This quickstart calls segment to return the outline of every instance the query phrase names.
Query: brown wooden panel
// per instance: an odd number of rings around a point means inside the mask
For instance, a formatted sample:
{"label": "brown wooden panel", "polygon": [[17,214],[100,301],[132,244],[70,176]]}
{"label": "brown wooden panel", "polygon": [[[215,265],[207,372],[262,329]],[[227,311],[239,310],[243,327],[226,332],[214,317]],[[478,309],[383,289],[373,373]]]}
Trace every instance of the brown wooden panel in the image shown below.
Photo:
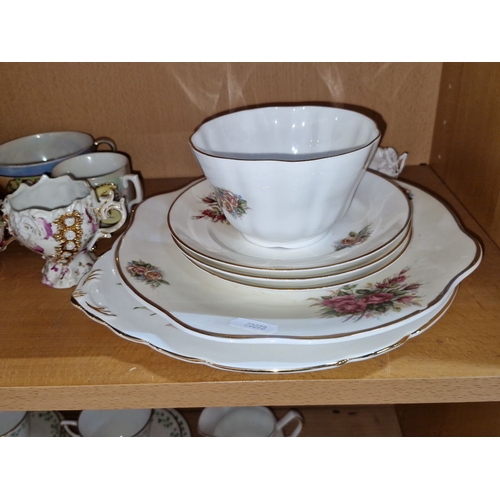
{"label": "brown wooden panel", "polygon": [[444,65],[438,109],[436,117],[435,134],[430,164],[496,243],[500,243],[500,63],[452,63]]}
{"label": "brown wooden panel", "polygon": [[500,436],[500,402],[486,402],[484,403],[461,403],[439,404],[397,405],[395,409],[404,436],[413,437],[495,437]]}
{"label": "brown wooden panel", "polygon": [[97,136],[111,136],[117,143],[119,149],[131,155],[134,169],[140,171],[145,178],[199,176],[201,172],[189,148],[188,139],[196,127],[208,117],[218,113],[250,105],[282,102],[317,102],[340,103],[363,107],[378,113],[387,126],[382,145],[395,147],[399,152],[409,151],[409,164],[429,163],[442,63],[0,63],[0,107],[2,114],[0,125],[0,142],[24,135],[55,130],[82,130]]}

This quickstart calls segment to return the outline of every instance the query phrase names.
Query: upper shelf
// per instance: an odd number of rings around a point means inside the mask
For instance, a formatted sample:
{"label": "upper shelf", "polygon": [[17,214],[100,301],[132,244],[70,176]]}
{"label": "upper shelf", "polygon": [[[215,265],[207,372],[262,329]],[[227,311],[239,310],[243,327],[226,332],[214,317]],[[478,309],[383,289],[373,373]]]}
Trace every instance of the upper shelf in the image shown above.
{"label": "upper shelf", "polygon": [[[0,410],[23,410],[140,407],[195,407],[233,405],[274,405],[386,404],[429,402],[500,401],[500,331],[498,306],[499,298],[500,252],[429,167],[406,167],[402,178],[426,186],[452,204],[466,227],[477,234],[484,243],[485,255],[479,268],[461,283],[457,297],[444,317],[432,328],[393,351],[372,359],[321,372],[283,375],[260,375],[232,373],[173,359],[142,345],[122,340],[106,327],[91,320],[70,303],[72,289],[60,290],[50,289],[41,284],[42,259],[14,242],[0,257],[0,294],[2,317],[0,332]],[[173,190],[187,184],[188,179],[146,180],[146,192],[151,194]],[[101,240],[98,245],[98,253],[106,251],[113,242]]]}

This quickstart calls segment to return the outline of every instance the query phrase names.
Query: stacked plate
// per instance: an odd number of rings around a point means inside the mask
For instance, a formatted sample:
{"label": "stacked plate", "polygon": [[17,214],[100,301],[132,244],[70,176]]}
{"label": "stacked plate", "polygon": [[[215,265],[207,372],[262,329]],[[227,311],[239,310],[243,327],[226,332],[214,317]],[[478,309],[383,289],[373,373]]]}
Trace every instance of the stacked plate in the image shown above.
{"label": "stacked plate", "polygon": [[358,189],[357,195],[345,217],[334,226],[328,235],[316,244],[296,249],[274,248],[264,248],[251,243],[229,224],[219,209],[212,189],[207,180],[199,182],[182,193],[173,203],[168,215],[168,224],[174,242],[189,261],[205,271],[223,279],[236,283],[262,288],[295,290],[321,288],[334,285],[345,284],[370,275],[388,266],[402,254],[409,244],[411,237],[412,206],[404,190],[393,182],[372,173],[366,173]]}
{"label": "stacked plate", "polygon": [[123,338],[145,344],[172,357],[228,370],[263,373],[311,371],[330,368],[379,355],[397,347],[434,324],[447,310],[457,292],[459,283],[479,265],[483,250],[478,239],[463,227],[451,209],[434,195],[409,183],[390,180],[376,173],[367,172],[347,213],[321,242],[299,249],[262,248],[248,242],[223,219],[207,180],[198,181],[181,192],[163,194],[144,201],[136,210],[129,228],[109,252],[103,255],[73,293],[73,303],[94,319],[105,324]]}

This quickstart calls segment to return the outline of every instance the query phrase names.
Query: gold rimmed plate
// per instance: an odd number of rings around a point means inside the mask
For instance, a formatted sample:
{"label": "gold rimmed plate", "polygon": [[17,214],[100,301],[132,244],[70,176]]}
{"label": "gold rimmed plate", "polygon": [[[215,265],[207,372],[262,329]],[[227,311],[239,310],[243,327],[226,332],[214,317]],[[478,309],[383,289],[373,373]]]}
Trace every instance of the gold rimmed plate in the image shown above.
{"label": "gold rimmed plate", "polygon": [[131,225],[120,240],[115,251],[118,272],[126,290],[144,305],[178,328],[191,334],[225,343],[264,344],[314,343],[329,342],[333,339],[389,330],[400,326],[431,310],[449,290],[453,288],[479,265],[482,257],[482,247],[477,238],[463,227],[453,211],[432,194],[403,182],[404,189],[411,189],[414,207],[411,242],[401,256],[393,263],[369,277],[344,285],[312,290],[270,290],[245,286],[228,282],[205,272],[188,262],[173,241],[165,217],[177,193],[169,193],[151,198],[142,203],[134,213]]}
{"label": "gold rimmed plate", "polygon": [[411,221],[412,205],[403,189],[393,181],[368,171],[363,178],[346,215],[334,225],[327,236],[315,244],[296,249],[266,248],[251,243],[229,224],[219,209],[215,195],[207,180],[202,180],[189,187],[179,195],[170,208],[168,214],[168,226],[173,237],[187,250],[206,260],[204,263],[223,270],[248,275],[275,278],[283,277],[296,278],[319,276],[356,268],[376,260],[393,250],[402,241]]}

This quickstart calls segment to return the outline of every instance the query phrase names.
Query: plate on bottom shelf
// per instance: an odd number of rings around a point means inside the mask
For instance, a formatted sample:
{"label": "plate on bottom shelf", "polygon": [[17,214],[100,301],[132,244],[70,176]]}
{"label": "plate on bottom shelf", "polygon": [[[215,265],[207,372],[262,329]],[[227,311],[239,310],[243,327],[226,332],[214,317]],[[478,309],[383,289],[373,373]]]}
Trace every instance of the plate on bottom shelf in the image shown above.
{"label": "plate on bottom shelf", "polygon": [[170,409],[153,409],[153,419],[150,432],[150,437],[190,437],[191,435],[188,425],[184,418],[177,410],[168,408]]}
{"label": "plate on bottom shelf", "polygon": [[61,429],[60,423],[61,417],[57,412],[51,411],[29,411],[30,425],[30,437],[59,437],[67,435]]}
{"label": "plate on bottom shelf", "polygon": [[72,295],[72,303],[83,311],[92,319],[105,325],[122,338],[147,345],[161,353],[184,361],[206,365],[224,370],[257,373],[292,373],[324,370],[363,360],[383,354],[404,344],[408,339],[421,333],[438,321],[451,304],[458,290],[458,286],[449,290],[437,304],[414,319],[392,329],[334,339],[329,343],[314,342],[299,344],[256,344],[222,343],[207,337],[197,336],[173,327],[162,316],[147,308],[125,289],[121,282],[116,266],[112,249],[99,258],[87,278],[81,281]]}

